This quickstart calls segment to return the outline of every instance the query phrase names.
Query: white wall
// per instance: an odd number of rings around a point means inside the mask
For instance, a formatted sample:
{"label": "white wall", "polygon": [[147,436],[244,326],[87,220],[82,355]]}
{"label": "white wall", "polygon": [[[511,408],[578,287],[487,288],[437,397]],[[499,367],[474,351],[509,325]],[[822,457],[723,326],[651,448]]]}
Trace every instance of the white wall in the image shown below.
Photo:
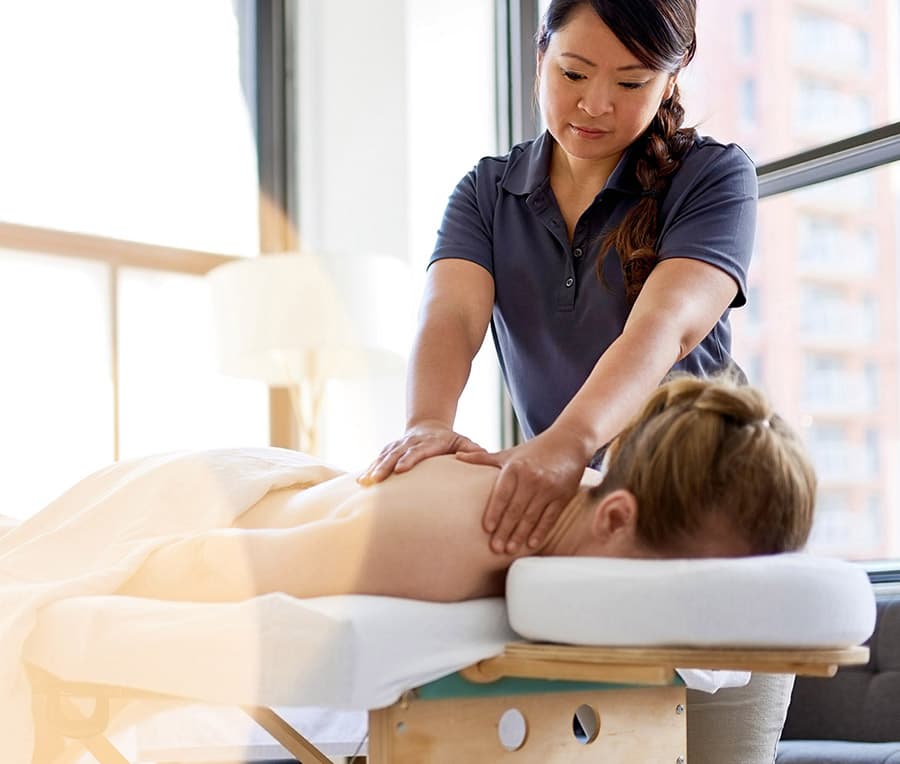
{"label": "white wall", "polygon": [[[425,268],[446,201],[455,184],[482,156],[495,152],[493,0],[346,0],[338,4],[324,0],[300,0],[299,8],[299,59],[297,63],[301,213],[300,240],[309,250],[333,253],[374,252],[395,256],[410,265],[411,283],[393,294],[378,295],[376,301],[408,300],[409,325],[396,330],[411,336]],[[404,422],[404,379],[397,376],[376,381],[332,384],[326,400],[322,452],[328,460],[352,468],[365,465],[388,440],[401,435]],[[457,428],[492,449],[499,445],[498,371],[492,347],[477,361],[457,419]]]}

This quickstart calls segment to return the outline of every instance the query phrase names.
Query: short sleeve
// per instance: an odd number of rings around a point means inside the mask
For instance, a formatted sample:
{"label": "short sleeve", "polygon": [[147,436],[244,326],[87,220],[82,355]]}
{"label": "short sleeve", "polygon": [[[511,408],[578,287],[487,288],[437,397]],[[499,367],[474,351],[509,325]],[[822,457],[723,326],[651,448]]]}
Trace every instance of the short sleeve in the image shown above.
{"label": "short sleeve", "polygon": [[[434,250],[429,260],[428,266],[441,259],[464,259],[480,265],[493,275],[493,252],[492,219],[493,201],[490,187],[486,187],[478,166],[459,181],[450,197],[444,213]],[[496,196],[495,186],[492,195]]]}
{"label": "short sleeve", "polygon": [[659,259],[689,258],[706,262],[722,270],[735,280],[738,290],[730,307],[739,307],[746,303],[747,275],[754,246],[757,214],[758,186],[755,167],[744,151],[734,144],[726,146],[714,143],[697,146],[687,157],[673,182],[664,204],[664,218],[659,241]]}

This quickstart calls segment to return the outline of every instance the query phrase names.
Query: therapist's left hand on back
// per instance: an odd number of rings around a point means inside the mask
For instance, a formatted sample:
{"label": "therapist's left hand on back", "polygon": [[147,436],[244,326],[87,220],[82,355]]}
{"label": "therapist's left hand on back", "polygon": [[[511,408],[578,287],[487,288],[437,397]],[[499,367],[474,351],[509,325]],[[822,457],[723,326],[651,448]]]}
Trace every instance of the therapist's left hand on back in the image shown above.
{"label": "therapist's left hand on back", "polygon": [[483,517],[483,526],[491,536],[491,549],[498,553],[514,554],[526,546],[533,550],[541,545],[565,506],[576,495],[586,464],[582,449],[551,428],[528,442],[512,448],[493,453],[482,452],[458,453],[457,458],[468,463],[495,466],[501,468]]}

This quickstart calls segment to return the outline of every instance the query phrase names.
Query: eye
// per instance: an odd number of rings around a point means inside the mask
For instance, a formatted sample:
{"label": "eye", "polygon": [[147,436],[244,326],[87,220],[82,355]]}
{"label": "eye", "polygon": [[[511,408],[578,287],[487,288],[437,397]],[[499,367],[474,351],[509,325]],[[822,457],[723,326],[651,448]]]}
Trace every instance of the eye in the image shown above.
{"label": "eye", "polygon": [[643,82],[620,82],[619,85],[624,88],[630,90],[635,90],[639,89],[643,87],[647,84],[647,80]]}
{"label": "eye", "polygon": [[574,82],[579,81],[586,79],[586,76],[571,70],[563,69],[561,71],[563,76],[567,79]]}

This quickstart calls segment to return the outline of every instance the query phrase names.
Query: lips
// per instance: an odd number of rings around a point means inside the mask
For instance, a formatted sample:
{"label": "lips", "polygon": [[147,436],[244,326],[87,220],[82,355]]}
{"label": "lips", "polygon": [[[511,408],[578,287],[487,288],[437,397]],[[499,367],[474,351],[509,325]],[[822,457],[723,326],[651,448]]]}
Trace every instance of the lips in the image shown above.
{"label": "lips", "polygon": [[600,138],[610,134],[613,131],[604,129],[583,127],[572,124],[570,126],[574,132],[583,137],[590,138]]}

